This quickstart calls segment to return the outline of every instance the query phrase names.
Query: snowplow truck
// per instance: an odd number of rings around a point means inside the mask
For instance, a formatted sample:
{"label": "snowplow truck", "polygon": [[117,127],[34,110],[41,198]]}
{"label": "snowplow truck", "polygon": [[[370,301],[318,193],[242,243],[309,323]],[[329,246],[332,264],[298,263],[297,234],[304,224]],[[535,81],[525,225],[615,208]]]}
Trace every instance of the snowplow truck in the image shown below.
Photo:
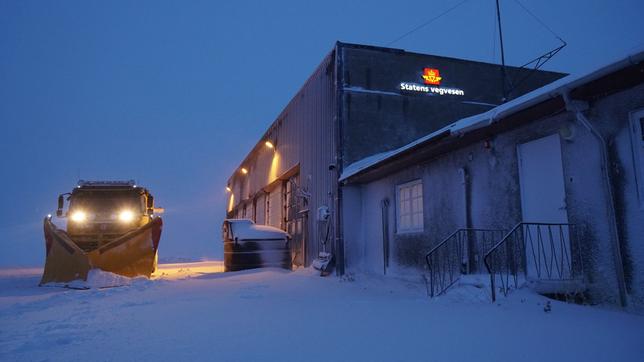
{"label": "snowplow truck", "polygon": [[[72,192],[59,195],[56,217],[67,225],[64,231],[61,226],[62,222],[55,222],[49,214],[44,221],[44,231],[46,251],[46,257],[44,270],[40,285],[51,283],[64,283],[76,280],[86,280],[90,269],[97,269],[129,277],[144,276],[149,277],[156,269],[158,247],[162,229],[162,219],[158,216],[164,209],[154,207],[154,198],[146,188],[138,186],[132,181],[85,181],[81,180]],[[65,212],[65,201],[69,202]]]}

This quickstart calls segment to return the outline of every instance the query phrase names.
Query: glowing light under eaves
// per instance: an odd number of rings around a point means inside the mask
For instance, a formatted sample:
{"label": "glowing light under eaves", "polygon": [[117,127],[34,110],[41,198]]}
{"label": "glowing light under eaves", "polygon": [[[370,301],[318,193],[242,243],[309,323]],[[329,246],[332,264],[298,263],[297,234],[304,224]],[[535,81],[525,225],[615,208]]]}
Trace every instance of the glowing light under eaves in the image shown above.
{"label": "glowing light under eaves", "polygon": [[231,193],[229,200],[228,207],[228,212],[231,212],[233,210],[234,204],[234,194]]}
{"label": "glowing light under eaves", "polygon": [[273,156],[269,173],[268,178],[268,184],[272,183],[273,181],[277,179],[279,175],[280,163],[280,157],[278,152],[275,152]]}

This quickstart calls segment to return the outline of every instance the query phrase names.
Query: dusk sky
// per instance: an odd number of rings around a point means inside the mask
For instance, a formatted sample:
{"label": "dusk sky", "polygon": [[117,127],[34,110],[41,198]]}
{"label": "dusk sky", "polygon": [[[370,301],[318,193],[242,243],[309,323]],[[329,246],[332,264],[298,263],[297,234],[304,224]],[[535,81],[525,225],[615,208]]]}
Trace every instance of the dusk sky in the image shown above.
{"label": "dusk sky", "polygon": [[[36,266],[44,263],[43,216],[55,212],[57,194],[69,192],[79,179],[133,179],[150,189],[166,212],[159,257],[222,257],[220,230],[225,211],[225,180],[337,41],[383,46],[462,1],[458,0],[438,1],[270,1],[0,1],[0,160],[2,200],[0,206],[0,266],[15,265]],[[505,0],[501,2],[507,64],[520,65],[560,45],[555,36],[519,6],[523,4],[569,44],[543,68],[568,73],[580,73],[642,48],[644,1],[563,1]],[[495,8],[493,0],[469,0],[446,15],[390,46],[416,52],[490,62],[500,62],[495,23]]]}

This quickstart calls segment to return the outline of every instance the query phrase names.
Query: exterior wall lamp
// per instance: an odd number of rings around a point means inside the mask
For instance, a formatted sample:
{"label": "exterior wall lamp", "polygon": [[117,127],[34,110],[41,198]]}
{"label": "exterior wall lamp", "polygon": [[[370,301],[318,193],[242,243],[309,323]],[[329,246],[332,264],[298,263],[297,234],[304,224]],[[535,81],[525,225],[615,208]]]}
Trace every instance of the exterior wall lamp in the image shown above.
{"label": "exterior wall lamp", "polygon": [[232,192],[232,190],[230,186],[226,186],[226,191],[228,192]]}
{"label": "exterior wall lamp", "polygon": [[241,173],[245,175],[248,174],[248,170],[246,168],[242,167],[240,170]]}
{"label": "exterior wall lamp", "polygon": [[274,143],[269,140],[268,140],[266,141],[265,142],[265,146],[270,149],[274,150],[275,148],[275,147]]}

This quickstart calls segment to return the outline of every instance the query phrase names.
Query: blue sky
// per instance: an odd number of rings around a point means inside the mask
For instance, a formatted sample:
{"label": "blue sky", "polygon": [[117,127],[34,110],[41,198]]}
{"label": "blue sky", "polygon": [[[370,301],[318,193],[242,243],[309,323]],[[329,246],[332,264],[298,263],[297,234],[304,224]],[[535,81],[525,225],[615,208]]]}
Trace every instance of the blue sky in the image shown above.
{"label": "blue sky", "polygon": [[[337,40],[382,46],[461,1],[328,1],[320,2],[286,1],[261,2],[257,1],[4,1],[0,2],[0,190],[0,265],[41,265],[44,259],[42,217],[55,210],[57,194],[70,191],[78,179],[135,179],[152,190],[159,205],[166,208],[164,233],[160,249],[161,257],[221,256],[220,227],[225,211],[225,180]],[[570,44],[544,68],[569,73],[582,72],[642,47],[644,40],[643,1],[545,1],[521,0],[523,4]],[[407,50],[491,62],[499,62],[498,42],[494,34],[494,0],[470,0],[436,21],[391,46]],[[558,41],[513,0],[501,1],[507,64],[519,65],[558,45]]]}

